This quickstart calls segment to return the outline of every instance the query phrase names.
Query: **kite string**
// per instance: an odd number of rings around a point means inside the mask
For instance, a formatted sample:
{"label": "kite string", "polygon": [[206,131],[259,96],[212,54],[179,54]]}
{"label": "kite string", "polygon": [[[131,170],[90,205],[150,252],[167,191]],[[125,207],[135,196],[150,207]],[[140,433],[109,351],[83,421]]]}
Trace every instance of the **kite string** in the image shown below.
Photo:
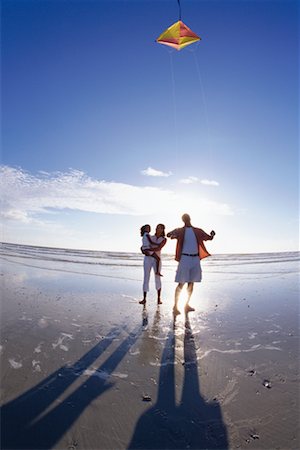
{"label": "kite string", "polygon": [[178,137],[177,116],[177,107],[176,103],[175,86],[174,66],[173,63],[173,50],[169,51],[170,61],[171,80],[172,86],[172,94],[174,117],[175,138],[175,161],[177,167],[178,159]]}
{"label": "kite string", "polygon": [[196,51],[192,49],[189,49],[190,52],[192,52],[194,59],[195,64],[200,86],[200,90],[203,104],[204,119],[206,128],[207,136],[207,145],[209,161],[209,166],[211,170],[212,167],[212,152],[211,139],[211,135],[208,117],[208,112],[207,101],[205,93],[204,85],[201,73],[199,62],[196,55]]}

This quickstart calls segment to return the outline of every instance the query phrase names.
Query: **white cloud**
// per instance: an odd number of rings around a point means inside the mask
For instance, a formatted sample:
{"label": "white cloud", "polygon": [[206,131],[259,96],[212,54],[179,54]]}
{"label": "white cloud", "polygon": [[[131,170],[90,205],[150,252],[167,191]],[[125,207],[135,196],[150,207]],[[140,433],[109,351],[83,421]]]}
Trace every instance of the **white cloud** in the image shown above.
{"label": "white cloud", "polygon": [[30,223],[33,221],[32,220],[25,211],[13,209],[8,209],[5,211],[4,209],[1,213],[1,216],[3,219],[20,221],[26,223]]}
{"label": "white cloud", "polygon": [[201,182],[201,184],[211,186],[219,186],[219,182],[218,182],[214,180],[202,179]]}
{"label": "white cloud", "polygon": [[[185,210],[193,207],[195,202],[181,194],[170,190],[147,186],[143,187],[122,183],[93,179],[81,171],[72,170],[68,172],[40,173],[33,175],[21,169],[7,166],[0,166],[1,184],[1,204],[2,218],[25,223],[41,224],[41,214],[47,214],[67,209],[81,211],[107,214],[146,215],[160,214],[165,216],[173,212],[183,205]],[[200,203],[207,213],[224,215],[232,214],[231,208],[226,204],[211,202],[203,198]]]}
{"label": "white cloud", "polygon": [[152,168],[153,167],[149,167],[146,169],[141,171],[142,174],[147,176],[158,177],[168,177],[173,174],[171,173],[173,172],[167,172],[169,173],[163,172],[162,171]]}
{"label": "white cloud", "polygon": [[204,185],[211,186],[219,186],[219,184],[218,182],[214,180],[202,179],[201,180],[197,177],[193,176],[187,176],[189,177],[179,180],[180,183],[185,184],[193,184],[199,182]]}
{"label": "white cloud", "polygon": [[191,184],[195,183],[200,180],[197,177],[193,176],[189,176],[188,178],[182,179],[181,178],[180,183],[187,184]]}
{"label": "white cloud", "polygon": [[44,172],[34,176],[22,170],[5,166],[0,167],[1,180],[1,209],[3,218],[17,220],[29,223],[33,215],[59,210],[66,209],[108,214],[120,214],[139,215],[163,210],[164,203],[173,203],[177,200],[174,192],[153,187],[142,187],[121,183],[92,179],[82,172],[77,170],[71,170],[66,173],[57,172],[50,174]]}

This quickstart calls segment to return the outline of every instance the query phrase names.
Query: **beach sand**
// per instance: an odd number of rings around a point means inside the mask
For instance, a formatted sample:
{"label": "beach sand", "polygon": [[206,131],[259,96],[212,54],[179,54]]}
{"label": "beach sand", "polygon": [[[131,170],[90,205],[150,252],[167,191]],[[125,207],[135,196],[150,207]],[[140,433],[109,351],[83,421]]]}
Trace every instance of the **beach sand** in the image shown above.
{"label": "beach sand", "polygon": [[174,320],[172,313],[174,272],[166,273],[163,282],[163,304],[157,308],[153,284],[146,309],[137,303],[141,298],[141,280],[97,276],[41,266],[36,268],[18,261],[4,260],[1,276],[1,391],[2,449],[135,449],[299,449],[299,333],[298,274],[294,272],[273,273],[269,271],[244,274],[209,272],[203,263],[204,280],[195,287],[191,303],[197,310],[185,316],[183,309],[184,293],[180,304],[181,314]]}

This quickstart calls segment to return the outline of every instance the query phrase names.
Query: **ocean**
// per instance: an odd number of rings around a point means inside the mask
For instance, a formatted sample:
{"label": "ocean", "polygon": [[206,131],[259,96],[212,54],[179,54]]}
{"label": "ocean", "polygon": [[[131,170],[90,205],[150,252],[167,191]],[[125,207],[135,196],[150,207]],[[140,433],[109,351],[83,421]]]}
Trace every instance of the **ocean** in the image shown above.
{"label": "ocean", "polygon": [[[0,256],[3,263],[13,262],[25,266],[42,269],[63,270],[75,273],[100,276],[110,276],[114,278],[131,278],[136,268],[139,272],[143,264],[143,255],[139,253],[133,253],[101,251],[68,249],[6,243],[1,243],[0,250]],[[259,253],[239,254],[219,254],[211,256],[202,261],[202,265],[208,274],[225,274],[240,275],[244,274],[263,275],[279,275],[291,273],[298,273],[300,268],[300,251],[290,252]],[[167,254],[162,254],[163,270],[169,272],[175,271],[177,264],[173,255]]]}
{"label": "ocean", "polygon": [[[9,262],[13,262],[38,268],[45,268],[50,269],[62,267],[71,271],[82,273],[81,270],[84,267],[89,268],[88,273],[98,275],[100,272],[111,267],[115,269],[120,269],[124,272],[133,268],[140,268],[143,263],[143,255],[140,253],[133,253],[102,251],[84,250],[61,248],[44,247],[9,243],[1,243],[0,250],[1,260]],[[257,253],[241,254],[221,254],[213,255],[202,261],[202,265],[204,264],[208,273],[234,273],[238,274],[245,273],[261,274],[263,268],[263,274],[271,273],[278,274],[294,272],[299,272],[300,252],[296,251],[290,252]],[[175,268],[177,264],[174,260],[174,255],[168,254],[162,254],[163,269],[167,270]],[[116,272],[115,277],[119,277]]]}
{"label": "ocean", "polygon": [[[2,263],[2,271],[22,273],[25,280],[31,278],[48,279],[51,272],[51,280],[56,278],[62,284],[71,278],[74,286],[84,283],[95,284],[106,284],[109,289],[119,286],[118,292],[122,288],[122,284],[130,282],[139,289],[143,278],[143,255],[139,253],[133,253],[69,249],[45,247],[7,243],[2,243],[0,249],[0,255]],[[208,287],[223,282],[231,282],[236,284],[248,280],[291,277],[295,286],[295,276],[299,273],[300,252],[293,252],[256,253],[250,254],[223,254],[213,255],[201,261],[203,272],[203,280]],[[174,259],[174,255],[162,253],[162,270],[163,276],[162,281],[164,288],[173,289],[177,263]]]}

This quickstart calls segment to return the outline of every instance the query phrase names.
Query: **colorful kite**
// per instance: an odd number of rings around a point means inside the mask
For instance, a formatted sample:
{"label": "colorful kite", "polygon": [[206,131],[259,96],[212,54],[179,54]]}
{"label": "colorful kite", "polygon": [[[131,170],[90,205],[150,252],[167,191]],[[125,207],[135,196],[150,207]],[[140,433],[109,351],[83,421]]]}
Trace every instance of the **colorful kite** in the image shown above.
{"label": "colorful kite", "polygon": [[174,49],[180,50],[185,47],[198,41],[202,39],[197,35],[180,20],[179,20],[162,33],[156,40],[158,43],[173,47]]}
{"label": "colorful kite", "polygon": [[197,35],[188,27],[182,22],[181,17],[181,7],[180,0],[177,0],[179,11],[179,20],[162,33],[156,40],[158,43],[173,47],[178,50],[180,50],[185,47],[198,41],[202,39]]}

